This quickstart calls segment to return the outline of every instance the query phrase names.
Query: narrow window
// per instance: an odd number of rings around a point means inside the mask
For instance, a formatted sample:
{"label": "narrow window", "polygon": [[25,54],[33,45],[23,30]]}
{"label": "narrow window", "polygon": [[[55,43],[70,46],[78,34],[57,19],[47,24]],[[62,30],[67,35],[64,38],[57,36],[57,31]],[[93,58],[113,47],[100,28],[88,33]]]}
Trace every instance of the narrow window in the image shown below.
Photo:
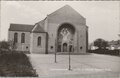
{"label": "narrow window", "polygon": [[18,33],[14,33],[14,43],[17,43],[18,41]]}
{"label": "narrow window", "polygon": [[38,37],[38,46],[42,45],[41,44],[41,37]]}
{"label": "narrow window", "polygon": [[26,49],[28,49],[28,46],[26,46]]}
{"label": "narrow window", "polygon": [[82,51],[82,46],[80,48]]}
{"label": "narrow window", "polygon": [[53,49],[53,46],[51,46],[51,49]]}
{"label": "narrow window", "polygon": [[21,43],[25,43],[25,33],[22,33],[21,36]]}

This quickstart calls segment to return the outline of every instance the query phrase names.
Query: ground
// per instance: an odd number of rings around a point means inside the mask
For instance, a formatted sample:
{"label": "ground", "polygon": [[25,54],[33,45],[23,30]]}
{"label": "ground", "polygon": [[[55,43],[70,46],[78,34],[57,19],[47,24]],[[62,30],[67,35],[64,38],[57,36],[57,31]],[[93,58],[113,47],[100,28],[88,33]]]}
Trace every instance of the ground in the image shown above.
{"label": "ground", "polygon": [[28,55],[32,64],[34,68],[38,74],[39,77],[42,78],[119,78],[120,76],[120,57],[116,56],[104,55],[97,54],[81,55],[71,55],[71,66],[72,70],[68,70],[68,55],[57,55],[57,63],[54,62],[54,54],[47,54],[49,55],[43,54],[30,54]]}

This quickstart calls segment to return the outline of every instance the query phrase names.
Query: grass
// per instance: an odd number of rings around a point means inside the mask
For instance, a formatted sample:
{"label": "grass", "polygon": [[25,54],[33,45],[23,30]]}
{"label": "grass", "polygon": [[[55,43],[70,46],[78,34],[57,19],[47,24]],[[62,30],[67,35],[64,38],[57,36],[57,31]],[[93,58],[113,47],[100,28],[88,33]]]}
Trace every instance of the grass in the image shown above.
{"label": "grass", "polygon": [[6,52],[4,53],[3,51],[1,55],[0,53],[0,76],[13,77],[37,77],[36,71],[33,69],[28,57],[23,53],[21,52],[17,52],[13,51],[15,52]]}

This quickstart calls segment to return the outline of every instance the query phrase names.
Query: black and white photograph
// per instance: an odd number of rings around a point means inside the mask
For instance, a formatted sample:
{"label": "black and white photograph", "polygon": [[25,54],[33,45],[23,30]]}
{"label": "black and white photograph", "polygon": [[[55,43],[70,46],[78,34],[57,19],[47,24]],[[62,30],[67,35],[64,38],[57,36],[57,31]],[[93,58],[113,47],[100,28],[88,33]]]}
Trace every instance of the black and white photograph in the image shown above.
{"label": "black and white photograph", "polygon": [[14,0],[1,0],[0,3],[0,77],[25,77],[30,78],[28,77],[43,78],[120,78],[120,1],[104,1],[99,0],[97,1],[93,0],[89,1],[81,0],[41,0],[35,1],[29,0],[31,1],[18,0],[20,1]]}

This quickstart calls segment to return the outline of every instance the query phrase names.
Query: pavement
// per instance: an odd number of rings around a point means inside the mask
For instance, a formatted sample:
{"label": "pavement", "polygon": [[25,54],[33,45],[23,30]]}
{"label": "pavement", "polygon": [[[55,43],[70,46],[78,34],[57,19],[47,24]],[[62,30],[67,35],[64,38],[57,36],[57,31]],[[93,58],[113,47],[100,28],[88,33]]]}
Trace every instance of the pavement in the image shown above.
{"label": "pavement", "polygon": [[39,78],[120,78],[120,57],[116,56],[105,55],[97,54],[81,55],[71,55],[71,70],[68,70],[69,66],[69,56],[67,55],[57,55],[57,63],[55,63],[55,58],[54,54],[28,54],[28,56],[32,64],[34,69],[36,69],[37,75],[38,73]]}

